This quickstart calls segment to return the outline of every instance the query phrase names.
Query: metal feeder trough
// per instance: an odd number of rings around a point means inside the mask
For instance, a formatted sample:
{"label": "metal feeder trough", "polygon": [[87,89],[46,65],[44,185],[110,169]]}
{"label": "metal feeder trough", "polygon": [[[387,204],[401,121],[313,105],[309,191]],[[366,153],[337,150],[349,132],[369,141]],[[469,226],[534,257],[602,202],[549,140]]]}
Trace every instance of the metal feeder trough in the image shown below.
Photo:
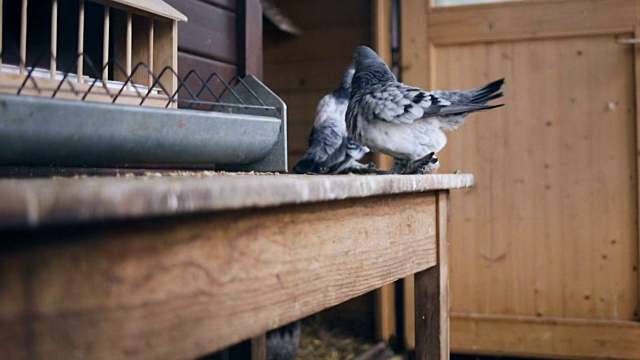
{"label": "metal feeder trough", "polygon": [[227,91],[215,102],[196,102],[208,106],[207,111],[199,110],[108,104],[9,94],[0,94],[0,166],[108,167],[123,167],[210,168],[240,171],[287,171],[286,126],[286,104],[252,75],[240,80],[234,89]]}

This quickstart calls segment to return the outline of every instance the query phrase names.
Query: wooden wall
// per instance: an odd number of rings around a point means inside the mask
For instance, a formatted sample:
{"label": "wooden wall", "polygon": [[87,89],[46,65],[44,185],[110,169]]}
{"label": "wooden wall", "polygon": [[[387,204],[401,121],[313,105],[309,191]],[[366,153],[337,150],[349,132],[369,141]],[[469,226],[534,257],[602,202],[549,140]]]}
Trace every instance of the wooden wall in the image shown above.
{"label": "wooden wall", "polygon": [[[191,70],[195,70],[201,75],[206,77],[214,71],[228,82],[235,76],[250,74],[262,78],[262,12],[259,0],[165,0],[188,17],[188,22],[179,24],[178,55],[179,72],[182,78]],[[189,85],[198,86],[197,82],[191,81]],[[218,85],[217,89],[222,90]]]}
{"label": "wooden wall", "polygon": [[265,27],[264,50],[264,76],[266,84],[278,94],[288,104],[288,141],[290,165],[295,164],[306,151],[308,137],[313,121],[317,104],[321,97],[338,87],[344,70],[351,61],[353,49],[359,45],[369,45],[371,41],[371,16],[370,1],[364,0],[310,0],[306,1],[292,0],[279,0],[274,3],[302,30],[302,34],[296,37],[284,34],[271,27]]}
{"label": "wooden wall", "polygon": [[[476,185],[471,189],[451,192],[450,238],[452,349],[463,352],[560,358],[640,358],[640,343],[630,340],[640,333],[638,318],[638,186],[637,145],[640,50],[617,42],[640,33],[640,2],[629,0],[601,0],[587,1],[559,0],[481,5],[472,7],[429,9],[426,1],[402,4],[414,17],[403,19],[404,36],[420,46],[402,46],[403,80],[409,84],[441,89],[472,88],[502,77],[506,78],[504,108],[468,116],[468,123],[450,135],[447,147],[439,155],[444,173],[458,170],[476,175]],[[579,12],[573,23],[564,20]]]}

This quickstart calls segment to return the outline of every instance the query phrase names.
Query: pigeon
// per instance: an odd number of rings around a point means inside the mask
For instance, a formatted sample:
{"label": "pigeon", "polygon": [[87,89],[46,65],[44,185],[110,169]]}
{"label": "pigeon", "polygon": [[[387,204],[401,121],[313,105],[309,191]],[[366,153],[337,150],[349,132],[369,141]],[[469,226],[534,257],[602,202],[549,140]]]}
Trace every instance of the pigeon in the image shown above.
{"label": "pigeon", "polygon": [[464,124],[466,115],[472,112],[497,108],[505,104],[486,105],[490,101],[504,96],[500,90],[505,82],[503,78],[476,89],[465,91],[427,91],[398,82],[396,78],[381,58],[369,47],[359,45],[354,52],[354,60],[355,70],[346,118],[348,134],[354,141],[375,151],[394,157],[393,173],[408,174],[420,174],[433,172],[441,165],[435,156],[447,143],[445,132],[455,130]]}
{"label": "pigeon", "polygon": [[292,323],[268,332],[266,336],[266,360],[295,360],[299,347],[301,335],[301,321],[296,321]]}
{"label": "pigeon", "polygon": [[330,94],[324,96],[319,102],[316,112],[314,124],[310,135],[308,149],[303,157],[293,168],[296,173],[305,174],[323,174],[357,172],[371,167],[358,162],[370,149],[354,142],[347,134],[345,118],[351,87],[351,82],[354,72],[354,67],[352,63],[344,72],[340,86]]}

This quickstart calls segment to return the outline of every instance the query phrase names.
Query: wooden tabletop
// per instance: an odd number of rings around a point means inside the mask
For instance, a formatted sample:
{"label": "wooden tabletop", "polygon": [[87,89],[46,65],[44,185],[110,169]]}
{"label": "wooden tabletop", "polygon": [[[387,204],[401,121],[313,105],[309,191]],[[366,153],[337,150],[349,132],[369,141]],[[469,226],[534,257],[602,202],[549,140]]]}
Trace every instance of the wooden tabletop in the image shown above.
{"label": "wooden tabletop", "polygon": [[0,228],[19,228],[58,224],[69,224],[107,220],[117,220],[251,208],[260,208],[382,195],[409,193],[468,187],[473,186],[473,176],[469,174],[402,175],[349,175],[327,176],[291,175],[244,175],[203,172],[196,175],[161,176],[157,174],[145,176],[27,179],[0,179]]}

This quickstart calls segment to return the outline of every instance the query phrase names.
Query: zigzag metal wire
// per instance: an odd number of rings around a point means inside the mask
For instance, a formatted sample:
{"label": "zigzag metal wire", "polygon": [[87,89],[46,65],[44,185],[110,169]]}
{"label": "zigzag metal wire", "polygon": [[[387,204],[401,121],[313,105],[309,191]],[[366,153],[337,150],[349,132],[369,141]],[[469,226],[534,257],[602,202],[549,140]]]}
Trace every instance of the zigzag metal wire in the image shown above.
{"label": "zigzag metal wire", "polygon": [[[88,101],[89,95],[94,94],[96,88],[100,87],[102,91],[100,95],[107,95],[115,105],[122,96],[135,97],[140,99],[139,105],[143,105],[152,96],[156,99],[162,95],[167,101],[165,107],[169,107],[173,103],[183,104],[181,107],[214,109],[216,105],[229,105],[224,102],[225,94],[230,94],[233,104],[248,105],[236,91],[240,86],[261,106],[267,107],[261,98],[238,76],[233,77],[228,83],[219,74],[213,73],[203,76],[195,70],[190,70],[182,77],[170,66],[165,67],[156,73],[144,62],[137,63],[128,75],[125,68],[120,62],[112,58],[99,69],[87,54],[78,54],[74,62],[66,67],[61,62],[51,51],[43,52],[32,61],[30,66],[20,57],[17,49],[5,47],[0,55],[4,59],[8,55],[19,60],[17,66],[26,69],[25,77],[19,86],[15,88],[15,95],[21,95],[30,83],[38,94],[42,94],[44,90],[38,83],[39,77],[34,75],[35,70],[50,71],[46,68],[36,66],[46,59],[53,60],[59,70],[56,75],[62,75],[51,95],[51,99],[58,97],[66,85],[73,94],[80,97],[82,101]],[[84,71],[92,80],[84,82],[89,85],[87,90],[78,90],[76,82],[69,79],[70,74],[76,76],[79,61],[83,61]],[[112,73],[112,79],[118,74],[125,79],[120,87],[115,89],[113,80],[103,80],[102,76],[109,68]],[[135,84],[133,79],[138,76],[148,77],[152,79],[151,85],[144,92],[139,89],[142,84]],[[173,93],[168,92],[167,82],[173,83],[174,79],[179,84]],[[222,87],[222,91],[216,91],[215,86]],[[155,95],[154,90],[160,90]]]}

